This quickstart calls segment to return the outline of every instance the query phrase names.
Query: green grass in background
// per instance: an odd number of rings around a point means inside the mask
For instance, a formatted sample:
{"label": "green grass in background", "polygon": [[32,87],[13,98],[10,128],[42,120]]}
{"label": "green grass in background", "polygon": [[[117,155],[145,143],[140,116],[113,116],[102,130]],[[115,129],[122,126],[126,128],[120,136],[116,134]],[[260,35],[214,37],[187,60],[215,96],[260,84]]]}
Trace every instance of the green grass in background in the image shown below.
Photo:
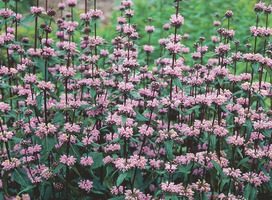
{"label": "green grass in background", "polygon": [[[216,31],[218,27],[214,27],[213,21],[222,19],[226,10],[230,9],[234,12],[234,16],[231,22],[231,29],[235,29],[235,40],[239,40],[241,43],[240,49],[245,50],[244,44],[248,42],[253,43],[253,37],[246,37],[250,35],[249,27],[255,25],[256,16],[253,10],[254,4],[260,1],[255,0],[238,0],[234,1],[230,0],[182,0],[180,12],[185,18],[185,23],[179,30],[179,34],[189,33],[190,37],[188,41],[183,41],[186,46],[192,47],[201,35],[206,38],[205,44],[212,46],[210,39],[212,35],[216,35]],[[160,50],[158,44],[159,39],[168,36],[162,28],[165,23],[169,21],[171,15],[175,12],[173,0],[133,0],[134,4],[133,8],[136,12],[131,22],[138,25],[140,40],[135,43],[139,45],[140,51],[142,46],[148,42],[148,35],[145,31],[145,27],[148,23],[147,22],[148,17],[153,17],[152,25],[154,25],[156,29],[152,36],[151,44],[155,46],[155,51],[151,56],[151,64],[154,60],[154,59],[159,57]],[[114,36],[117,35],[115,28],[116,28],[116,18],[120,16],[120,11],[114,11],[110,19],[110,23],[106,25],[99,24],[98,29],[98,34],[106,39],[106,41],[110,43]],[[20,26],[19,31],[19,39],[28,36],[32,42],[34,40],[34,22],[28,24],[30,27]],[[30,10],[30,6],[33,6],[34,0],[25,0],[18,2],[19,12],[25,16]],[[75,40],[79,45],[80,39],[80,32],[75,33]],[[114,6],[117,10],[122,0],[115,0]],[[264,26],[265,17],[261,15],[260,26]],[[74,13],[78,16],[74,18],[79,21],[79,14],[83,12],[78,10]],[[222,22],[222,27],[226,27],[228,22],[224,19]],[[272,0],[264,0],[266,4],[272,3]],[[272,16],[271,14],[269,26],[272,26]],[[50,37],[55,38],[55,33],[53,32]],[[214,16],[218,13],[220,17],[218,19]],[[259,43],[259,49],[262,49],[262,43]],[[5,5],[1,2],[0,8]],[[56,30],[56,25],[52,28]]]}
{"label": "green grass in background", "polygon": [[[222,20],[226,11],[226,10],[230,9],[234,12],[234,16],[230,24],[230,28],[235,30],[235,35],[234,40],[239,40],[241,43],[240,50],[245,50],[244,44],[249,43],[247,42],[253,43],[253,37],[246,37],[250,35],[249,27],[256,25],[256,15],[253,9],[255,4],[260,1],[254,0],[238,0],[234,1],[226,0],[186,0],[181,2],[181,6],[180,13],[185,17],[185,22],[181,29],[179,29],[179,34],[189,33],[190,37],[188,41],[185,41],[185,45],[191,47],[198,39],[201,35],[207,39],[204,43],[211,44],[210,40],[211,36],[216,35],[216,31],[219,27],[214,27],[213,22],[215,20]],[[146,26],[148,17],[152,17],[153,19],[152,25],[154,25],[156,29],[152,36],[152,45],[157,46],[157,47],[151,57],[153,59],[158,58],[159,50],[157,40],[166,36],[165,32],[162,28],[165,23],[169,21],[171,14],[175,13],[173,0],[135,0],[133,9],[135,10],[135,14],[131,22],[138,25],[139,34],[141,38],[138,44],[141,46],[148,43],[148,36],[145,32],[145,24]],[[121,14],[118,10],[112,13],[111,23],[106,26],[100,26],[98,32],[109,42],[111,41],[112,37],[115,33],[116,18]],[[265,26],[265,17],[261,15],[260,22],[260,26]],[[227,27],[227,20],[223,20],[222,23],[222,27]],[[116,7],[120,4],[121,0],[115,0]],[[271,14],[269,24],[270,28],[272,24],[272,16]],[[268,4],[272,3],[271,0],[262,1]],[[218,12],[219,18],[214,17]],[[262,48],[261,43],[259,45],[259,49]]]}

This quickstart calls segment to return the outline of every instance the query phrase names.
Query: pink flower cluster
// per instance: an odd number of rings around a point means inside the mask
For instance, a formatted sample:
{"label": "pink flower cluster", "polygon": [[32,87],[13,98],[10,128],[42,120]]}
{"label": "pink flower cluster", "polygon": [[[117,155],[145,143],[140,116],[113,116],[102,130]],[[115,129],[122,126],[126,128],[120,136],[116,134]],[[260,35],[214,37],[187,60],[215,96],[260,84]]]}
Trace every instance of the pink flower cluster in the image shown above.
{"label": "pink flower cluster", "polygon": [[[99,19],[103,16],[98,0],[86,1],[81,12],[81,3],[76,0],[69,0],[58,4],[59,10],[41,7],[37,4],[30,8],[30,13],[25,20],[21,20],[22,16],[12,7],[20,5],[20,1],[4,1],[5,9],[0,9],[0,53],[0,159],[1,165],[0,198],[7,199],[55,199],[61,197],[65,199],[124,199],[128,200],[175,199],[256,199],[271,196],[272,146],[271,132],[272,128],[272,58],[271,29],[267,26],[262,28],[261,23],[269,24],[272,7],[262,2],[257,3],[252,11],[256,18],[257,25],[250,27],[248,39],[239,41],[240,36],[233,11],[226,11],[222,19],[217,14],[210,24],[215,28],[214,36],[209,35],[210,31],[203,30],[203,35],[193,42],[195,35],[191,36],[184,32],[192,25],[181,28],[184,24],[183,7],[187,2],[179,0],[172,1],[173,13],[165,13],[169,20],[163,21],[149,17],[143,27],[136,23],[135,16],[140,15],[132,9],[135,2],[127,0],[121,2],[117,16],[115,34],[101,38]],[[33,38],[27,35],[19,28],[26,22],[33,27]],[[170,2],[166,1],[164,6],[170,6]],[[253,44],[244,44],[248,41],[253,41]]]}

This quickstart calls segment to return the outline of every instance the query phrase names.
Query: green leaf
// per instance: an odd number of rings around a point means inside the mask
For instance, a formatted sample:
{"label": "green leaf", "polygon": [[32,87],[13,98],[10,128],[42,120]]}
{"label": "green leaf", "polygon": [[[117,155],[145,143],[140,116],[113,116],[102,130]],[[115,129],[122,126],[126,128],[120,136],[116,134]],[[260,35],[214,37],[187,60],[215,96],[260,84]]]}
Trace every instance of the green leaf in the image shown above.
{"label": "green leaf", "polygon": [[124,200],[125,198],[125,196],[123,194],[122,196],[114,197],[107,200]]}
{"label": "green leaf", "polygon": [[17,195],[17,196],[30,190],[36,187],[36,185],[29,185],[28,187],[20,191]]}
{"label": "green leaf", "polygon": [[81,176],[77,168],[78,167],[73,166],[72,168],[76,174],[80,177],[81,177]]}
{"label": "green leaf", "polygon": [[246,157],[242,159],[237,165],[237,167],[238,167],[243,164],[247,162],[248,162],[249,158],[250,157]]}
{"label": "green leaf", "polygon": [[178,167],[178,171],[183,173],[188,174],[191,172],[185,168],[185,167],[181,165]]}
{"label": "green leaf", "polygon": [[41,19],[48,20],[50,19],[50,16],[47,15],[43,13],[42,12],[39,16]]}
{"label": "green leaf", "polygon": [[244,198],[247,200],[249,199],[252,188],[252,187],[249,183],[245,186],[244,193]]}
{"label": "green leaf", "polygon": [[45,139],[42,140],[42,147],[43,145],[41,160],[45,161],[46,160],[47,160],[51,150],[54,149],[54,148],[57,143],[56,139],[54,137],[46,136]]}
{"label": "green leaf", "polygon": [[178,200],[177,196],[175,195],[166,195],[165,198],[165,200]]}
{"label": "green leaf", "polygon": [[250,66],[253,68],[253,69],[255,73],[259,73],[258,72],[260,65],[259,63],[255,63]]}
{"label": "green leaf", "polygon": [[29,180],[27,176],[26,170],[21,168],[17,168],[19,169],[13,169],[15,170],[11,173],[12,179],[15,179],[22,187],[23,188],[27,187],[29,184]]}
{"label": "green leaf", "polygon": [[216,144],[216,136],[214,135],[210,135],[210,139],[209,137],[210,141],[210,146],[212,152],[215,148]]}
{"label": "green leaf", "polygon": [[35,101],[36,99],[37,105],[38,110],[42,110],[41,107],[43,95],[43,93],[41,93],[36,97]]}
{"label": "green leaf", "polygon": [[256,187],[252,187],[250,196],[250,200],[256,200],[257,198],[256,199],[257,195],[257,188]]}
{"label": "green leaf", "polygon": [[1,179],[2,181],[4,191],[7,196],[9,196],[8,189],[8,178],[9,172],[7,171],[5,171]]}
{"label": "green leaf", "polygon": [[61,112],[57,112],[54,117],[51,123],[53,124],[57,122],[61,122],[64,121],[64,114]]}
{"label": "green leaf", "polygon": [[222,105],[220,106],[223,111],[229,114],[231,114],[231,112],[227,109],[225,105]]}
{"label": "green leaf", "polygon": [[231,98],[240,94],[242,94],[246,92],[242,90],[240,90],[236,92],[231,95]]}
{"label": "green leaf", "polygon": [[124,173],[122,173],[118,176],[116,184],[118,185],[116,186],[120,186],[126,177],[127,177],[128,173],[126,172]]}
{"label": "green leaf", "polygon": [[247,119],[246,122],[246,130],[247,136],[246,141],[248,141],[251,135],[252,129],[252,123],[250,119]]}
{"label": "green leaf", "polygon": [[122,117],[122,122],[123,126],[125,126],[127,118],[129,117],[126,116],[122,116],[121,119]]}
{"label": "green leaf", "polygon": [[228,178],[224,179],[222,179],[222,181],[220,185],[220,189],[223,190],[224,186],[229,184],[230,179]]}
{"label": "green leaf", "polygon": [[140,122],[149,121],[149,119],[142,115],[137,111],[136,112],[136,120]]}
{"label": "green leaf", "polygon": [[199,113],[199,107],[200,109],[201,105],[196,105],[198,106],[195,106],[187,110],[188,115],[189,114],[192,114],[194,110],[196,113],[198,111]]}
{"label": "green leaf", "polygon": [[59,172],[60,169],[61,171],[61,167],[62,168],[66,165],[60,164],[53,170],[52,175],[54,175]]}
{"label": "green leaf", "polygon": [[206,200],[208,200],[208,195],[207,197],[206,193],[203,193],[203,198],[201,199]]}
{"label": "green leaf", "polygon": [[109,164],[106,168],[106,176],[109,176],[114,170],[115,169],[111,166]]}
{"label": "green leaf", "polygon": [[79,109],[81,110],[85,110],[87,108],[92,106],[92,104],[84,104],[80,106]]}
{"label": "green leaf", "polygon": [[133,99],[140,100],[138,99],[144,100],[144,98],[140,96],[137,92],[133,91],[132,90],[129,94],[133,97],[135,98]]}
{"label": "green leaf", "polygon": [[138,185],[140,190],[143,191],[150,186],[150,184],[159,176],[157,175],[156,174],[154,178],[154,173],[156,172],[150,173],[150,174],[148,178],[144,180],[146,180],[147,181],[143,182],[143,178],[140,169],[137,174],[137,177],[139,177],[135,180],[140,180]]}
{"label": "green leaf", "polygon": [[7,88],[11,88],[13,87],[9,85],[4,83],[1,83],[0,86],[0,88],[6,89]]}
{"label": "green leaf", "polygon": [[164,142],[166,154],[168,159],[171,160],[173,159],[173,151],[172,153],[173,147],[173,142],[175,141],[171,140],[168,140]]}
{"label": "green leaf", "polygon": [[35,56],[34,61],[35,66],[39,67],[40,73],[41,71],[44,76],[44,70],[45,72],[44,68],[45,70],[45,61],[40,58],[36,57]]}
{"label": "green leaf", "polygon": [[103,164],[104,166],[103,158],[103,154],[100,152],[89,152],[89,156],[91,156],[94,162],[91,166],[90,168],[93,169],[95,169],[102,166]]}
{"label": "green leaf", "polygon": [[214,166],[217,171],[218,173],[219,171],[219,174],[223,177],[226,175],[224,174],[222,169],[218,164],[218,163],[213,160],[212,161],[212,162]]}
{"label": "green leaf", "polygon": [[95,100],[96,92],[97,92],[96,89],[91,88],[90,92],[91,94],[92,100]]}
{"label": "green leaf", "polygon": [[21,22],[22,24],[26,24],[34,21],[35,19],[35,17],[32,13],[25,16],[25,17]]}
{"label": "green leaf", "polygon": [[219,85],[223,85],[224,81],[224,79],[220,78],[218,80]]}
{"label": "green leaf", "polygon": [[174,80],[173,78],[173,82],[177,87],[182,88],[182,86],[181,82],[179,78],[175,78]]}

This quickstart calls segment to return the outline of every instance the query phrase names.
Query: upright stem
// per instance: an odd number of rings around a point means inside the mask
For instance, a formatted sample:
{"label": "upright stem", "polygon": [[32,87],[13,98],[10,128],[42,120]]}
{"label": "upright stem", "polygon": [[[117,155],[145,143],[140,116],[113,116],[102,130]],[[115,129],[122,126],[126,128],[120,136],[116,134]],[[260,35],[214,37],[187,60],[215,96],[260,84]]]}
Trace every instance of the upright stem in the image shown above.
{"label": "upright stem", "polygon": [[[66,197],[68,200],[69,192],[68,188],[69,180],[69,167],[70,166],[66,165]],[[69,155],[70,141],[71,137],[71,133],[69,133],[69,135],[67,143],[66,153],[67,159]]]}
{"label": "upright stem", "polygon": [[[264,66],[262,63],[262,65],[259,78],[259,90],[261,90],[261,85],[263,72]],[[266,48],[267,38],[265,38],[264,43],[263,56],[265,56],[266,52]],[[266,14],[266,30],[268,27],[268,14]]]}
{"label": "upright stem", "polygon": [[[34,46],[34,50],[36,53],[37,46],[38,32],[38,15],[35,15],[35,31]],[[39,7],[39,0],[36,1],[36,6]],[[33,74],[35,74],[35,66],[33,66]]]}
{"label": "upright stem", "polygon": [[[95,21],[94,26],[95,40],[97,37],[97,24]],[[97,3],[96,0],[94,0],[94,10],[98,9],[97,8],[97,4],[96,6]],[[95,46],[95,55],[97,55],[97,46]],[[96,68],[98,71],[98,65],[96,61],[95,65],[96,63]]]}
{"label": "upright stem", "polygon": [[[45,88],[44,93],[44,111],[45,121],[46,127],[48,123],[47,116],[47,93]],[[44,81],[47,82],[47,74],[46,76],[47,72],[47,59],[45,59],[45,63],[44,76]]]}
{"label": "upright stem", "polygon": [[[10,73],[10,67],[11,69],[10,63],[11,65],[9,54],[9,50],[7,46],[6,50],[7,58],[8,72]],[[10,87],[9,92],[10,100],[10,106],[12,110],[12,97],[11,99],[12,95],[12,90]],[[8,25],[7,27],[7,22],[5,22],[5,32],[7,36],[8,30],[7,32]],[[9,81],[8,81],[10,86],[11,86],[11,81],[12,79],[13,78],[9,77]],[[7,1],[5,4],[5,10],[7,10]],[[12,76],[10,74],[9,74],[9,76]]]}
{"label": "upright stem", "polygon": [[85,0],[85,14],[87,13],[88,7],[87,9],[88,4],[88,0]]}
{"label": "upright stem", "polygon": [[[168,131],[170,130],[171,118],[172,109],[170,105],[168,113]],[[173,86],[173,79],[171,75],[170,86],[170,101],[172,100]],[[176,60],[176,55],[177,54],[173,53],[172,60],[171,68],[174,69],[174,65]],[[175,44],[177,43],[176,39],[177,35],[177,26],[175,26],[174,42]],[[179,2],[180,0],[177,1],[176,12],[176,16],[178,16],[179,12]]]}
{"label": "upright stem", "polygon": [[[61,9],[61,19],[63,15],[63,9]],[[61,3],[63,3],[63,0],[61,0]]]}
{"label": "upright stem", "polygon": [[[18,22],[16,18],[15,25],[15,41],[17,41],[18,37],[17,39],[18,35]],[[17,18],[18,10],[18,3],[19,2],[15,1],[15,10],[16,16]]]}
{"label": "upright stem", "polygon": [[[11,158],[9,148],[8,142],[6,140],[5,144],[7,155],[10,162],[11,160]],[[4,134],[4,131],[1,120],[0,118],[0,126],[2,134]]]}

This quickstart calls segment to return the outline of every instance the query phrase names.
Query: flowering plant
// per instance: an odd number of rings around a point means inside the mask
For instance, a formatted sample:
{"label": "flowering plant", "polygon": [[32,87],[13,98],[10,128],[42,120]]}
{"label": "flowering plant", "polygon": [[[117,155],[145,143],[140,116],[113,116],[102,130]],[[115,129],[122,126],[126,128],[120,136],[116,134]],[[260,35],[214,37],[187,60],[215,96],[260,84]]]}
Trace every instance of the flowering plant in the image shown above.
{"label": "flowering plant", "polygon": [[[85,0],[85,11],[77,17],[77,0],[68,0],[58,4],[58,12],[48,7],[47,0],[44,8],[38,4],[30,8],[31,13],[23,19],[17,8],[21,0],[1,0],[6,5],[0,12],[0,65],[0,199],[109,199],[113,200],[188,199],[254,199],[266,197],[271,198],[272,188],[271,176],[272,160],[272,93],[271,89],[272,77],[272,46],[270,42],[271,30],[268,26],[272,7],[261,2],[255,5],[256,25],[248,28],[254,43],[246,45],[246,52],[235,36],[235,31],[229,27],[234,14],[231,10],[227,10],[222,20],[217,19],[212,23],[219,28],[209,44],[203,36],[191,47],[184,45],[190,34],[182,33],[182,27],[186,21],[181,13],[182,0],[174,0],[175,13],[169,13],[169,20],[162,28],[164,35],[156,46],[152,45],[154,31],[159,27],[153,27],[152,18],[148,18],[146,27],[139,27],[133,23],[134,12],[132,0],[123,0],[119,9],[121,14],[117,19],[116,33],[110,42],[99,36],[97,25],[103,14],[97,7],[95,0],[91,9]],[[25,37],[19,40],[18,28],[26,22],[34,23],[35,35],[34,39]],[[138,45],[139,29],[145,30],[148,40],[144,46]],[[260,20],[265,17],[265,27],[260,26]],[[160,55],[153,55],[156,49],[160,49]],[[224,20],[228,22],[226,28],[221,24]],[[76,41],[76,35],[80,35],[80,40]]]}

